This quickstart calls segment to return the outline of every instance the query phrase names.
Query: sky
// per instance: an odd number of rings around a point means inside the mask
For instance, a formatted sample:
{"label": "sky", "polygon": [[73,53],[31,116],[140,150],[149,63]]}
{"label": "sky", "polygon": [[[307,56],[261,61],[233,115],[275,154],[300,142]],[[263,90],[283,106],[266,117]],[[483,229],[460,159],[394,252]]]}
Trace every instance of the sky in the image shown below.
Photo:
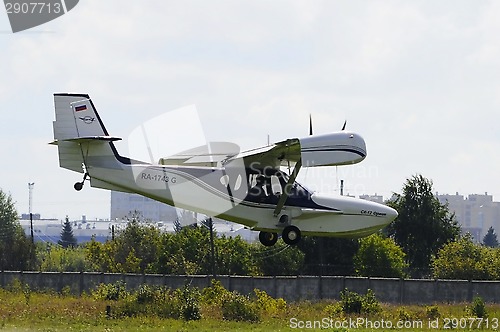
{"label": "sky", "polygon": [[[52,141],[53,93],[64,92],[89,93],[110,134],[125,138],[116,146],[123,155],[129,148],[128,138],[139,125],[173,110],[197,110],[162,124],[165,133],[179,129],[178,121],[195,123],[207,141],[227,141],[237,143],[243,150],[267,145],[268,136],[271,142],[308,135],[309,118],[312,114],[315,135],[339,131],[346,119],[348,129],[364,136],[369,156],[362,162],[352,166],[301,169],[299,181],[316,190],[339,194],[339,179],[345,180],[344,192],[352,195],[379,194],[387,198],[402,190],[405,180],[418,173],[433,181],[435,191],[440,193],[491,194],[495,200],[500,200],[500,179],[498,173],[500,162],[500,19],[500,1],[421,1],[376,0],[372,1],[263,1],[82,0],[70,12],[41,26],[13,34],[5,11],[0,11],[0,189],[12,196],[19,213],[28,213],[28,182],[34,182],[33,211],[45,218],[110,218],[110,192],[86,186],[80,193],[73,189],[74,182],[81,181],[81,175],[58,167],[57,147],[46,144]],[[172,152],[198,134],[186,129],[173,138],[157,137],[158,147]]]}

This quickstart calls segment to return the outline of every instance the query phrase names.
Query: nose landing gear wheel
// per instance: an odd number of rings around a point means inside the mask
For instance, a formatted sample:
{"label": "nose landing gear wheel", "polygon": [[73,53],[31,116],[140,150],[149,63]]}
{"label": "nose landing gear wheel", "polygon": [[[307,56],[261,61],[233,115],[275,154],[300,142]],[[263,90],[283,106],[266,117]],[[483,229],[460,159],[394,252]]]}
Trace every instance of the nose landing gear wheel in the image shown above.
{"label": "nose landing gear wheel", "polygon": [[261,231],[259,234],[259,239],[262,244],[266,246],[272,246],[277,242],[278,238],[278,234],[276,233],[267,232]]}
{"label": "nose landing gear wheel", "polygon": [[300,241],[301,237],[301,233],[299,229],[295,226],[290,225],[284,228],[282,233],[282,237],[284,242],[289,245],[294,245],[298,243]]}

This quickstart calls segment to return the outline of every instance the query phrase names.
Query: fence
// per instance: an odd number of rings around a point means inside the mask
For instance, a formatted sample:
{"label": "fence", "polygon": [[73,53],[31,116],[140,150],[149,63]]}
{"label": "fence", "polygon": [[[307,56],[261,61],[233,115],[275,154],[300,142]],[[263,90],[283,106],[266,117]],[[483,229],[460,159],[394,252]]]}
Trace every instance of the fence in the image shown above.
{"label": "fence", "polygon": [[[276,298],[281,297],[288,301],[308,300],[315,301],[323,299],[339,299],[340,292],[345,289],[363,294],[369,289],[373,290],[377,298],[382,302],[398,304],[421,304],[470,302],[476,296],[482,297],[484,301],[491,303],[500,303],[500,281],[433,280],[425,279],[368,278],[360,277],[310,276],[280,276],[276,277],[254,276],[217,276],[225,288],[231,291],[235,290],[243,294],[251,294],[255,288],[266,291],[270,295]],[[118,281],[124,281],[129,289],[133,289],[143,284],[162,286],[177,288],[188,285],[200,288],[210,286],[213,276],[189,276],[134,274],[119,274],[80,272],[36,272],[0,271],[0,285],[3,289],[16,280],[28,285],[33,289],[43,290],[48,289],[60,291],[64,288],[69,288],[74,293],[88,292],[101,283],[114,283]]]}

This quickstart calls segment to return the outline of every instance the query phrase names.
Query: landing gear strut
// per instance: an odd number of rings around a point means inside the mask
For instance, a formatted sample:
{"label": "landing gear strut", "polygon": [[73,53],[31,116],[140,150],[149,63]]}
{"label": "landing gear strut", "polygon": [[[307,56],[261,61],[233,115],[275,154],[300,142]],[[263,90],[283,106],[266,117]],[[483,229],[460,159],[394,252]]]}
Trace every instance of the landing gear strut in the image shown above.
{"label": "landing gear strut", "polygon": [[83,178],[82,182],[76,182],[74,185],[74,189],[77,191],[81,191],[84,185],[84,183],[86,179],[89,175],[88,173],[85,173]]}
{"label": "landing gear strut", "polygon": [[261,243],[265,246],[272,246],[276,243],[278,239],[278,235],[277,233],[267,232],[261,231],[259,234],[259,239]]}

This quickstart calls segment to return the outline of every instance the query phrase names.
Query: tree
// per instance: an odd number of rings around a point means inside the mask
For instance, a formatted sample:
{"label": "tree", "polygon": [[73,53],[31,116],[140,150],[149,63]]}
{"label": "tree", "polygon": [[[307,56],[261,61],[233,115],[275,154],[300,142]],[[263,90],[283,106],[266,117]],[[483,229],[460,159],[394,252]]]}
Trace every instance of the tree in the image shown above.
{"label": "tree", "polygon": [[357,239],[332,238],[328,237],[319,237],[307,236],[302,239],[297,246],[305,255],[301,274],[308,275],[350,275],[354,273],[353,258],[359,247]]}
{"label": "tree", "polygon": [[138,219],[132,219],[128,224],[126,228],[115,237],[114,243],[109,245],[109,248],[112,249],[112,254],[117,272],[138,273],[147,273],[154,272],[157,263],[160,244],[162,235],[160,230],[150,225],[141,225]]}
{"label": "tree", "polygon": [[361,276],[390,277],[404,277],[407,264],[404,259],[405,255],[401,248],[390,238],[385,238],[378,234],[373,234],[360,240],[360,246],[358,251],[354,257],[354,266],[357,274]]}
{"label": "tree", "polygon": [[500,276],[500,250],[487,247],[474,243],[470,234],[466,234],[465,236],[456,241],[448,243],[439,250],[436,258],[432,261],[433,276],[436,278],[450,279],[481,280],[497,280]]}
{"label": "tree", "polygon": [[91,265],[86,258],[86,253],[83,247],[66,248],[53,244],[49,244],[38,242],[37,245],[37,257],[40,262],[39,270],[43,271],[64,272],[75,272],[88,271],[92,270]]}
{"label": "tree", "polygon": [[71,224],[68,217],[67,216],[61,232],[61,237],[59,241],[58,240],[58,244],[62,246],[63,248],[74,247],[77,245],[77,241],[73,234],[73,232]]}
{"label": "tree", "polygon": [[254,275],[258,273],[255,262],[253,261],[252,246],[240,237],[242,236],[230,237],[224,235],[215,239],[216,255],[216,273],[226,275]]}
{"label": "tree", "polygon": [[167,234],[163,235],[159,229],[151,225],[143,225],[145,221],[139,213],[133,212],[127,217],[128,221],[127,227],[116,235],[113,240],[101,244],[93,239],[85,245],[86,257],[94,269],[104,272],[121,273],[157,273],[159,268],[159,257],[162,254],[160,248],[162,240]]}
{"label": "tree", "polygon": [[426,274],[429,270],[431,259],[438,251],[444,245],[456,239],[460,233],[460,227],[456,221],[454,215],[450,213],[446,205],[441,204],[437,198],[432,194],[432,182],[421,175],[415,175],[408,179],[405,183],[402,194],[396,194],[387,204],[397,210],[399,214],[395,221],[387,227],[387,234],[394,239],[397,244],[402,248],[406,255],[410,267],[419,275]]}
{"label": "tree", "polygon": [[260,271],[264,275],[278,276],[291,275],[297,275],[302,267],[305,255],[297,246],[289,246],[280,241],[273,246],[269,247],[262,246],[260,243],[253,245],[255,263]]}
{"label": "tree", "polygon": [[18,214],[16,210],[11,196],[6,194],[0,189],[0,270],[24,270],[30,268],[34,263],[34,250],[32,242],[27,238],[18,220]]}
{"label": "tree", "polygon": [[483,239],[483,243],[485,246],[493,248],[498,247],[499,243],[495,231],[491,225],[490,227],[485,235]]}

